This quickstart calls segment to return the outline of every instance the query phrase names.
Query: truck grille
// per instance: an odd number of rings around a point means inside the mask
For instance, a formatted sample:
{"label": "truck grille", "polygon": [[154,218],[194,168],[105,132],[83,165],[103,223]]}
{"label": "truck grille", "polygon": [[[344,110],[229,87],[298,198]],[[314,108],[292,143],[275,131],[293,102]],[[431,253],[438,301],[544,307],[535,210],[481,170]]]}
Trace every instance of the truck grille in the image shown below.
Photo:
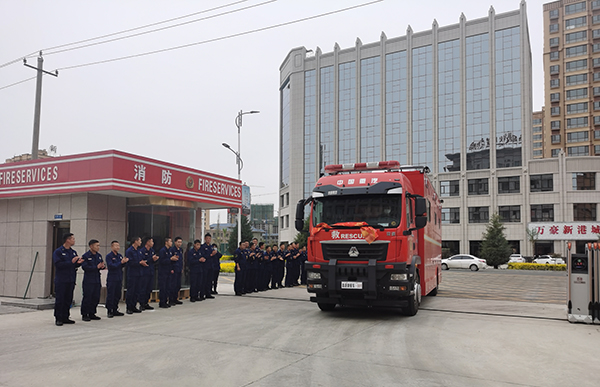
{"label": "truck grille", "polygon": [[386,259],[388,247],[389,243],[376,241],[371,244],[367,244],[366,242],[358,243],[332,243],[322,242],[321,244],[324,260],[329,260],[333,259],[349,261],[366,261],[370,259],[375,259],[378,261],[382,261]]}

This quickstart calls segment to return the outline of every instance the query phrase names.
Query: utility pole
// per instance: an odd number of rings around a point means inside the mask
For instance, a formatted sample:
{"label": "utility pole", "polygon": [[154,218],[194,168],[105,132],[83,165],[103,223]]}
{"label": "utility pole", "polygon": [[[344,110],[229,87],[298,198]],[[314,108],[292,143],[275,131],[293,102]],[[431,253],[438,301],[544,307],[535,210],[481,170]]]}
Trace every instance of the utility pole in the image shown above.
{"label": "utility pole", "polygon": [[59,72],[56,69],[54,73],[48,72],[43,70],[43,60],[42,53],[40,50],[37,60],[38,65],[35,67],[27,64],[26,58],[23,59],[24,65],[37,71],[36,86],[35,108],[34,115],[34,124],[33,133],[32,150],[31,155],[33,160],[38,159],[39,139],[39,133],[41,110],[42,77],[43,73],[57,77]]}

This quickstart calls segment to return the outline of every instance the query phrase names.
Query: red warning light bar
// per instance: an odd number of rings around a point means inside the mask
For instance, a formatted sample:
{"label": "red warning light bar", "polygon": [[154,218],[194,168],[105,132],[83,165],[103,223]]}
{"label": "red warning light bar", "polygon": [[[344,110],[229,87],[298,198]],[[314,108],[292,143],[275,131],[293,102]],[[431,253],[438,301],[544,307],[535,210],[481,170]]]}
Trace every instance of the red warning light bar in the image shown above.
{"label": "red warning light bar", "polygon": [[325,172],[331,174],[342,172],[358,171],[387,170],[396,169],[400,168],[400,163],[397,161],[381,161],[379,162],[356,163],[344,164],[339,164],[329,165],[325,166]]}

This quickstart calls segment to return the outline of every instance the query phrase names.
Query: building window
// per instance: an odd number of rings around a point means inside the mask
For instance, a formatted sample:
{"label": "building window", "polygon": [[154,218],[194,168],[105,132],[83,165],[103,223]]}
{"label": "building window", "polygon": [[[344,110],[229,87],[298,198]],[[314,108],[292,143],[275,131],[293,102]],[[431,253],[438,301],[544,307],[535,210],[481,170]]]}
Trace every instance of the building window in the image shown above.
{"label": "building window", "polygon": [[577,99],[587,98],[588,94],[588,89],[586,88],[580,88],[576,89],[568,90],[566,92],[566,100],[570,100]]}
{"label": "building window", "polygon": [[560,129],[561,125],[560,126],[561,122],[559,121],[551,121],[551,128],[552,130],[556,130]]}
{"label": "building window", "polygon": [[[433,161],[433,133],[432,129],[433,121],[433,50],[431,45],[412,49],[412,143],[413,155],[412,162],[417,165],[432,165]],[[374,147],[379,147],[379,143],[374,143]]]}
{"label": "building window", "polygon": [[341,63],[338,66],[338,125],[339,129],[338,152],[338,162],[343,164],[354,162],[356,158],[356,62]]}
{"label": "building window", "polygon": [[559,116],[560,114],[560,107],[558,106],[554,106],[556,107],[551,107],[551,116]]}
{"label": "building window", "polygon": [[408,134],[408,73],[407,52],[404,51],[390,53],[386,55],[386,154],[388,159],[397,160],[402,164],[408,164],[408,146],[407,142]]}
{"label": "building window", "polygon": [[559,31],[559,24],[557,23],[553,23],[549,25],[549,33],[555,33]]}
{"label": "building window", "polygon": [[580,46],[575,46],[566,48],[565,51],[565,56],[566,58],[578,56],[587,54],[587,45],[578,45]]}
{"label": "building window", "polygon": [[587,74],[579,74],[575,75],[567,76],[565,79],[566,86],[571,86],[576,85],[583,84],[587,83]]}
{"label": "building window", "polygon": [[553,204],[541,204],[539,205],[531,205],[531,222],[553,222],[554,220]]}
{"label": "building window", "polygon": [[554,65],[550,66],[550,74],[554,75],[559,73],[559,67],[561,66],[557,65]]}
{"label": "building window", "polygon": [[594,148],[595,155],[599,155],[600,153],[600,145],[595,145]]}
{"label": "building window", "polygon": [[[596,126],[600,125],[600,116],[595,116],[594,119],[594,125]],[[597,133],[596,132],[600,133],[599,129],[594,132],[594,138],[596,139],[600,138],[600,137],[597,137]]]}
{"label": "building window", "polygon": [[595,101],[594,104],[594,110],[596,111],[600,110],[600,101]]}
{"label": "building window", "polygon": [[542,142],[534,142],[533,144],[533,148],[541,148],[542,146]]}
{"label": "building window", "polygon": [[555,158],[558,157],[558,156],[560,152],[560,148],[556,149],[552,149],[551,152],[551,157]]}
{"label": "building window", "polygon": [[542,135],[540,134],[535,134],[537,135],[533,135],[533,141],[541,141],[542,139]]}
{"label": "building window", "polygon": [[592,10],[600,9],[600,0],[595,0],[591,2],[591,6]]}
{"label": "building window", "polygon": [[549,40],[549,43],[550,47],[558,47],[559,43],[559,39],[558,37],[554,37]]}
{"label": "building window", "polygon": [[589,146],[585,145],[587,146],[582,146],[568,147],[567,150],[567,155],[570,156],[588,156],[589,154]]}
{"label": "building window", "polygon": [[[568,44],[574,43],[576,42],[583,41],[587,40],[587,31],[583,30],[585,31],[581,31],[565,34],[565,43]],[[558,41],[557,44],[558,46]]]}
{"label": "building window", "polygon": [[600,130],[595,130],[594,133],[594,139],[600,139]]}
{"label": "building window", "polygon": [[316,70],[309,70],[305,72],[304,99],[304,197],[309,197],[315,185],[317,177],[317,163],[317,134],[316,130],[317,120],[316,116],[317,96]]}
{"label": "building window", "polygon": [[588,126],[588,117],[586,116],[587,117],[583,117],[571,118],[567,119],[567,129],[571,129],[575,128],[586,127]]}
{"label": "building window", "polygon": [[442,219],[442,224],[459,224],[460,222],[460,208],[442,208],[442,213],[441,211]]}
{"label": "building window", "polygon": [[498,177],[498,193],[502,194],[507,193],[520,193],[520,176],[512,176],[510,177]]}
{"label": "building window", "polygon": [[594,87],[593,90],[593,95],[596,96],[600,96],[600,87]]}
{"label": "building window", "polygon": [[573,190],[595,190],[596,172],[577,172],[572,174],[572,184]]}
{"label": "building window", "polygon": [[[333,65],[320,68],[320,86],[319,84],[320,96],[319,101],[320,111],[319,115],[320,131],[319,141],[322,146],[322,161],[324,165],[335,163],[334,143],[335,109],[335,96],[334,81],[335,73]],[[319,165],[319,170],[323,167]]]}
{"label": "building window", "polygon": [[381,82],[380,78],[381,68],[380,62],[382,57],[378,56],[376,57],[362,59],[360,63],[361,67],[361,74],[360,107],[361,111],[360,124],[360,134],[361,138],[360,143],[361,147],[360,152],[360,158],[361,162],[371,162],[380,160],[381,149],[380,145],[381,133],[380,127],[381,105],[380,101],[381,89]]}
{"label": "building window", "polygon": [[586,3],[585,1],[577,3],[571,4],[565,6],[565,15],[567,15],[575,13],[584,12],[586,9]]}
{"label": "building window", "polygon": [[499,211],[500,221],[503,222],[520,222],[521,218],[520,217],[520,206],[516,205],[518,206],[499,206]]}
{"label": "building window", "polygon": [[551,143],[554,144],[559,144],[561,141],[561,135],[559,134],[555,134],[557,135],[551,135]]}
{"label": "building window", "polygon": [[597,221],[596,207],[596,203],[574,203],[573,206],[573,221]]}
{"label": "building window", "polygon": [[489,35],[486,33],[478,35],[466,37],[466,138],[465,138],[467,154],[466,170],[490,169],[489,148],[490,129],[491,125],[490,108],[490,58]]}
{"label": "building window", "polygon": [[600,29],[595,29],[597,30],[593,30],[592,33],[593,39],[595,39],[600,38]]}
{"label": "building window", "polygon": [[469,179],[468,182],[468,194],[471,195],[486,195],[489,193],[488,180],[487,178],[483,178],[481,179]]}
{"label": "building window", "polygon": [[565,66],[565,72],[569,72],[582,70],[587,68],[587,59],[581,59],[579,60],[571,61],[566,63]]}
{"label": "building window", "polygon": [[589,136],[589,132],[587,131],[581,131],[579,132],[575,132],[567,133],[567,143],[579,142],[588,141]]}
{"label": "building window", "polygon": [[599,67],[600,67],[600,58],[594,58],[593,61],[593,66],[594,68]]}
{"label": "building window", "polygon": [[560,100],[560,93],[551,93],[550,96],[551,102],[559,102]]}
{"label": "building window", "polygon": [[470,207],[468,208],[469,212],[469,223],[487,223],[489,220],[489,207]]}
{"label": "building window", "polygon": [[530,192],[548,192],[553,191],[553,174],[545,174],[541,175],[530,175]]}
{"label": "building window", "polygon": [[560,55],[559,51],[554,51],[550,52],[550,59],[551,61],[555,61],[560,59]]}
{"label": "building window", "polygon": [[533,129],[533,133],[541,133],[542,131],[542,127],[540,126],[534,126]]}
{"label": "building window", "polygon": [[291,148],[292,147],[291,140],[291,127],[292,123],[291,114],[291,97],[290,84],[289,79],[280,91],[281,111],[281,164],[280,187],[288,186],[290,182],[291,166],[290,162]]}
{"label": "building window", "polygon": [[461,115],[460,92],[461,79],[460,60],[460,44],[459,40],[453,40],[438,44],[438,116],[438,172],[460,171],[461,133]]}
{"label": "building window", "polygon": [[589,103],[586,102],[582,103],[568,104],[566,107],[566,113],[569,114],[573,114],[584,113],[588,111],[588,104]]}
{"label": "building window", "polygon": [[543,154],[542,150],[533,150],[533,156],[536,157],[541,157]]}
{"label": "building window", "polygon": [[599,24],[600,22],[600,15],[594,15],[592,18],[592,24]]}
{"label": "building window", "polygon": [[595,82],[600,81],[600,74],[599,72],[595,72],[593,75],[593,81]]}
{"label": "building window", "polygon": [[554,9],[549,11],[549,16],[551,20],[553,19],[557,19],[559,16],[559,11],[558,9]]}
{"label": "building window", "polygon": [[586,17],[587,16],[582,16],[577,18],[567,19],[565,21],[565,29],[568,30],[585,26],[587,24]]}
{"label": "building window", "polygon": [[532,121],[532,122],[534,126],[537,125],[541,125],[542,123],[542,119],[538,118],[536,119],[535,117]]}
{"label": "building window", "polygon": [[595,53],[600,52],[600,44],[593,44],[593,53]]}
{"label": "building window", "polygon": [[440,181],[440,196],[442,197],[459,196],[459,180],[453,180],[449,181]]}

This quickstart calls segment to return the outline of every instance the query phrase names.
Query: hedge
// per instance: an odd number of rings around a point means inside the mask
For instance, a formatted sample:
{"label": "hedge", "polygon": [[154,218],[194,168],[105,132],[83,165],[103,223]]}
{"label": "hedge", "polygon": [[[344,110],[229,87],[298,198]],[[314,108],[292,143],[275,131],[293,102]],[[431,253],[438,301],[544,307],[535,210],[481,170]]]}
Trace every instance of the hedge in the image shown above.
{"label": "hedge", "polygon": [[220,272],[229,273],[234,273],[235,263],[233,262],[229,262],[227,263],[220,263]]}
{"label": "hedge", "polygon": [[233,255],[223,255],[220,259],[220,261],[229,261],[233,260]]}
{"label": "hedge", "polygon": [[526,263],[508,263],[508,270],[530,270],[553,271],[566,271],[566,264],[548,264]]}

